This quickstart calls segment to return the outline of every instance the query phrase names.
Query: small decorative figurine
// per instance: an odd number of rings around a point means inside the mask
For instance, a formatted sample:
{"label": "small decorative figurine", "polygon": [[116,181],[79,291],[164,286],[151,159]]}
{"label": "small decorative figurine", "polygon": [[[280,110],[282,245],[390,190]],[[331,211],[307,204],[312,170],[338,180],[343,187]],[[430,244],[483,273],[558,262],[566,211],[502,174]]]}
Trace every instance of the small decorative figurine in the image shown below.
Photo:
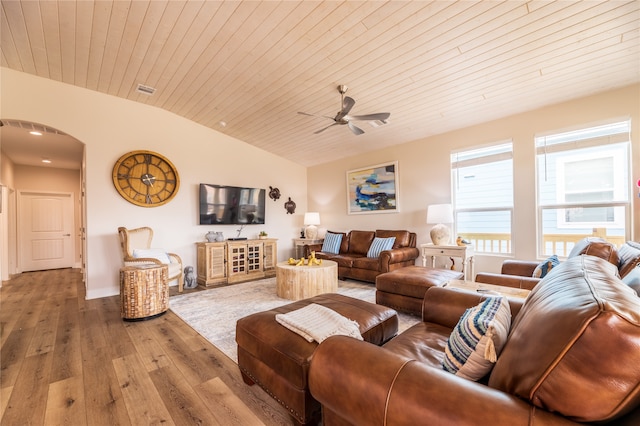
{"label": "small decorative figurine", "polygon": [[274,188],[270,186],[269,187],[270,191],[269,192],[269,197],[275,201],[279,199],[280,197],[280,192],[278,188]]}
{"label": "small decorative figurine", "polygon": [[459,246],[463,246],[471,244],[470,243],[468,240],[464,239],[460,236],[458,236],[456,240],[456,244]]}
{"label": "small decorative figurine", "polygon": [[197,284],[193,266],[186,266],[184,269],[184,288],[191,289],[196,288]]}
{"label": "small decorative figurine", "polygon": [[287,211],[287,214],[295,214],[296,204],[294,201],[293,202],[289,196],[287,202],[285,202],[284,206]]}

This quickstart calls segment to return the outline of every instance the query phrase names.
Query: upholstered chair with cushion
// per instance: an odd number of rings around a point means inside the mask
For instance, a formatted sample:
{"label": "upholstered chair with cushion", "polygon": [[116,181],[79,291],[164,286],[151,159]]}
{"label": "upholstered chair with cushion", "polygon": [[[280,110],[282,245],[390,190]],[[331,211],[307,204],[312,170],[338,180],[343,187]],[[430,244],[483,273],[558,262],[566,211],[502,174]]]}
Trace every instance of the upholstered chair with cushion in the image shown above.
{"label": "upholstered chair with cushion", "polygon": [[118,232],[125,266],[133,266],[147,264],[168,264],[168,281],[178,280],[178,286],[179,292],[183,291],[182,261],[178,255],[159,248],[152,248],[151,244],[153,237],[153,230],[149,227],[142,227],[134,229],[128,229],[124,227],[119,227]]}

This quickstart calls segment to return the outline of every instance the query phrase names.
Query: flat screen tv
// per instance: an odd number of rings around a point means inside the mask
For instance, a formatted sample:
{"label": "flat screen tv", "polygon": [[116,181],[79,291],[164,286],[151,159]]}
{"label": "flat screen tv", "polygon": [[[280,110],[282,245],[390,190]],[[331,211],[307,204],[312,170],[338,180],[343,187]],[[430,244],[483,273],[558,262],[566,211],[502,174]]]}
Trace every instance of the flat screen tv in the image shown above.
{"label": "flat screen tv", "polygon": [[199,221],[200,225],[219,224],[265,224],[265,189],[240,187],[209,184],[200,184],[199,193]]}

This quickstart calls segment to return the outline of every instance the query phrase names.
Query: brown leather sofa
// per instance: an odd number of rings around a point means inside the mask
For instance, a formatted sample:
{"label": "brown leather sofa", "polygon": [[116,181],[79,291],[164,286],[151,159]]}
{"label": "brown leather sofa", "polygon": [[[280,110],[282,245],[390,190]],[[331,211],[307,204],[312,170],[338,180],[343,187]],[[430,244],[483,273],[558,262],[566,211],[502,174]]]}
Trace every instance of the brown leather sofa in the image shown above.
{"label": "brown leather sofa", "polygon": [[[347,233],[328,231],[330,232],[343,235],[338,254],[322,252],[322,244],[309,245],[305,246],[305,256],[307,257],[314,250],[317,258],[336,261],[338,265],[338,278],[343,279],[349,278],[374,283],[376,278],[380,274],[415,264],[415,260],[419,255],[419,251],[416,247],[417,234],[404,230],[385,230],[367,231],[353,230]],[[396,238],[392,249],[382,252],[378,258],[367,258],[367,252],[375,237],[385,238],[390,237]]]}
{"label": "brown leather sofa", "polygon": [[[619,275],[622,279],[633,270],[636,266],[640,265],[640,243],[630,241],[617,248],[612,244],[600,238],[589,237],[578,242],[569,255],[568,258],[583,254],[593,255],[604,259],[617,266]],[[481,272],[476,274],[475,281],[490,284],[520,288],[532,289],[541,279],[533,276],[534,271],[540,262],[535,261],[515,260],[510,259],[503,262],[500,273]]]}
{"label": "brown leather sofa", "polygon": [[640,425],[640,297],[618,278],[616,267],[595,256],[584,255],[572,258],[563,263],[537,285],[526,300],[509,300],[513,319],[507,340],[491,372],[477,383],[442,370],[442,364],[446,343],[459,318],[467,308],[477,305],[486,295],[452,288],[431,287],[425,294],[422,321],[380,347],[342,336],[331,337],[318,346],[311,363],[309,378],[310,393],[322,404],[324,425],[453,425],[460,426],[493,425],[565,425],[581,423],[597,423],[621,425]]}

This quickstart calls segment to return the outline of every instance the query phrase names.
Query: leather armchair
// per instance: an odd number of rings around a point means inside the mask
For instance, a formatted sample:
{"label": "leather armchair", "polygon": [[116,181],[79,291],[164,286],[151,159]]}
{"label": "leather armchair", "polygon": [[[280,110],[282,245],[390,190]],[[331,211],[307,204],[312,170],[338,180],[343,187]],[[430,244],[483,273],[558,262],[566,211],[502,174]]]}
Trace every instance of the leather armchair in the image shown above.
{"label": "leather armchair", "polygon": [[540,278],[533,277],[533,273],[539,262],[534,261],[516,260],[505,260],[502,265],[500,273],[478,272],[474,281],[485,283],[511,287],[515,288],[532,289],[540,280]]}
{"label": "leather armchair", "polygon": [[[587,237],[577,243],[569,255],[567,259],[585,254],[601,258],[616,266],[620,277],[623,278],[640,264],[640,244],[629,240],[619,248],[603,239],[594,237]],[[500,273],[480,272],[476,274],[475,281],[490,284],[527,289],[532,289],[541,279],[532,276],[539,262],[523,260],[505,260],[502,265]]]}

